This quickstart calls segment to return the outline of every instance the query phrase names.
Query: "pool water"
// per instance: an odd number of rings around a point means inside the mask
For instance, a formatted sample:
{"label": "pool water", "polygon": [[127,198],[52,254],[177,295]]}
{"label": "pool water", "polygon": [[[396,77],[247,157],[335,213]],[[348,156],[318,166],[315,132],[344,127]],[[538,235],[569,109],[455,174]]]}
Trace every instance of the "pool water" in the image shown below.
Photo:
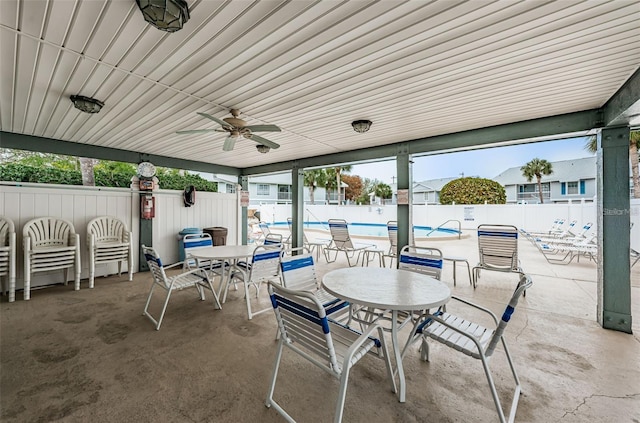
{"label": "pool water", "polygon": [[[388,238],[388,233],[386,224],[365,223],[349,223],[348,226],[350,235],[356,236],[379,237]],[[414,236],[419,238],[422,237],[437,237],[458,235],[458,230],[447,228],[438,228],[432,232],[433,228],[428,226],[414,226]],[[327,222],[304,222],[304,228],[309,229],[329,231],[329,226]],[[287,228],[287,222],[277,222],[268,226],[278,228]]]}

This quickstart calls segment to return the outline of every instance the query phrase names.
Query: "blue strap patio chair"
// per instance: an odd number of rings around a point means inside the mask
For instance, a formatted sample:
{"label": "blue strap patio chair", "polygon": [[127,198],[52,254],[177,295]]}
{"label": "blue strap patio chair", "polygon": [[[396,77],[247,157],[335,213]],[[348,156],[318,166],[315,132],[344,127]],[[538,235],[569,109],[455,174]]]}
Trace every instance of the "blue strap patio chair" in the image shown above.
{"label": "blue strap patio chair", "polygon": [[398,253],[397,249],[398,235],[398,226],[397,221],[387,221],[387,228],[388,236],[390,244],[390,247],[388,251],[384,256],[390,258],[390,267],[393,267],[393,260],[397,258]]}
{"label": "blue strap patio chair", "polygon": [[188,234],[183,237],[183,246],[185,253],[185,259],[183,263],[183,269],[186,270],[197,268],[201,268],[211,273],[211,277],[220,276],[223,274],[223,265],[225,270],[229,267],[227,262],[216,260],[207,260],[192,258],[189,253],[191,249],[205,247],[213,247],[213,241],[211,235],[207,233],[201,234]]}
{"label": "blue strap patio chair", "polygon": [[[481,361],[499,419],[502,423],[514,421],[521,390],[520,382],[510,353],[503,335],[518,303],[520,296],[533,285],[529,275],[520,274],[519,282],[499,321],[495,314],[488,309],[453,295],[447,306],[447,311],[440,310],[421,322],[414,331],[415,335],[413,341],[422,339],[421,358],[425,361],[429,361],[429,345],[427,340],[434,340],[466,355]],[[489,366],[489,359],[495,351],[497,344],[501,343],[510,367],[515,384],[511,406],[505,416]],[[448,311],[454,301],[489,315],[493,322],[493,327],[487,328],[475,322],[453,314]],[[409,345],[408,343],[402,353],[403,357]]]}
{"label": "blue strap patio chair", "polygon": [[[164,266],[161,259],[155,249],[143,245],[142,249],[151,273],[153,280],[149,294],[142,314],[146,316],[154,323],[156,331],[160,329],[167,307],[168,303],[173,292],[191,288],[195,288],[198,292],[200,299],[205,301],[204,289],[210,290],[214,299],[214,304],[218,309],[222,308],[208,273],[203,269],[197,268],[171,276],[166,275],[166,270],[182,265],[181,261],[169,266]],[[157,319],[152,316],[149,311],[149,307],[155,287],[165,290],[166,294],[160,314]]]}
{"label": "blue strap patio chair", "polygon": [[[280,333],[273,371],[265,405],[269,408],[273,408],[289,422],[295,421],[275,399],[273,395],[284,349],[294,352],[341,381],[334,416],[334,422],[338,423],[342,421],[349,375],[351,369],[361,358],[370,353],[384,359],[388,378],[395,393],[397,389],[392,375],[391,364],[383,333],[378,325],[372,324],[362,333],[342,325],[328,318],[325,309],[318,298],[313,293],[302,290],[292,290],[275,283],[269,282],[269,293]],[[326,397],[314,398],[315,406],[319,406]],[[296,369],[306,370],[306,365],[296,365]]]}

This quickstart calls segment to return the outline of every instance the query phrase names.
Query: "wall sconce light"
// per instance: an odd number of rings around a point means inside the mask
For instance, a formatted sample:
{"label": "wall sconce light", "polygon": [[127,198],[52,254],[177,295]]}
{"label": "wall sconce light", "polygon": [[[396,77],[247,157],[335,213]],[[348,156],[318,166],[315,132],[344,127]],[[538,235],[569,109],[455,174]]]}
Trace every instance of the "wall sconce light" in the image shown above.
{"label": "wall sconce light", "polygon": [[160,30],[168,32],[175,32],[183,28],[183,26],[190,18],[188,6],[185,0],[135,0],[142,13],[145,20],[153,26]]}
{"label": "wall sconce light", "polygon": [[359,133],[364,133],[366,132],[370,129],[372,122],[368,120],[357,120],[352,122],[352,126],[355,131]]}
{"label": "wall sconce light", "polygon": [[259,152],[264,154],[269,152],[270,151],[270,147],[265,145],[259,144],[256,147],[256,148]]}
{"label": "wall sconce light", "polygon": [[98,113],[104,105],[104,103],[98,100],[91,98],[79,95],[71,95],[70,98],[76,108],[86,113]]}

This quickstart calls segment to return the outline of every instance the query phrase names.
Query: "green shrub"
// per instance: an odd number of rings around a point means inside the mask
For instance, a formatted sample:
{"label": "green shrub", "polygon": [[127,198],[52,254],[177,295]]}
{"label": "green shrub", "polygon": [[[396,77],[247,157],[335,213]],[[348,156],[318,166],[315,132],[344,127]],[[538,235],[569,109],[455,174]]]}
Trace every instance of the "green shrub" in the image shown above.
{"label": "green shrub", "polygon": [[466,177],[451,181],[444,186],[440,193],[440,203],[445,204],[482,204],[487,203],[490,204],[506,204],[506,194],[503,186],[493,180],[482,178]]}

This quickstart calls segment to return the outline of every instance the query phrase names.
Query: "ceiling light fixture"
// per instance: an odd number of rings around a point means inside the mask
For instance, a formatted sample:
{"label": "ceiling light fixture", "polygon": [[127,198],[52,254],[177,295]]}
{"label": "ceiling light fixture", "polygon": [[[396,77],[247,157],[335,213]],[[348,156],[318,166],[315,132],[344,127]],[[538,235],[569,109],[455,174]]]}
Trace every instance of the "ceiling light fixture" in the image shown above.
{"label": "ceiling light fixture", "polygon": [[368,120],[356,120],[351,123],[354,130],[359,133],[364,133],[368,131],[370,129],[372,122]]}
{"label": "ceiling light fixture", "polygon": [[145,20],[153,26],[160,30],[168,32],[175,32],[183,28],[183,26],[190,18],[188,6],[185,0],[136,0]]}
{"label": "ceiling light fixture", "polygon": [[71,95],[70,98],[76,108],[84,112],[89,113],[98,113],[104,105],[104,103],[98,100],[91,98],[79,95]]}
{"label": "ceiling light fixture", "polygon": [[259,152],[264,154],[269,152],[270,151],[270,147],[265,145],[259,144],[260,145],[256,145],[256,148]]}

